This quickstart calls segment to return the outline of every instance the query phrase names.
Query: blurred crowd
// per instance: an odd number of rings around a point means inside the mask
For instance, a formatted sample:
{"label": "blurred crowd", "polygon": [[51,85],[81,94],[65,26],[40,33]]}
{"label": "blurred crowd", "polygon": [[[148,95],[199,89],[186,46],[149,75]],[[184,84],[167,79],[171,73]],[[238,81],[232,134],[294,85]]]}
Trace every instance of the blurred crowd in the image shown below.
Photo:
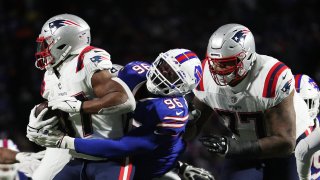
{"label": "blurred crowd", "polygon": [[[0,64],[0,132],[8,134],[18,145],[20,150],[31,151],[41,149],[25,139],[25,132],[29,114],[33,106],[43,101],[39,93],[43,72],[34,67],[34,56],[36,45],[35,40],[46,20],[55,15],[63,13],[70,13],[82,17],[91,27],[92,45],[106,49],[111,55],[113,63],[124,64],[133,60],[139,60],[152,61],[158,54],[171,48],[185,48],[193,50],[200,58],[204,58],[208,40],[211,34],[220,26],[227,23],[239,23],[248,27],[255,36],[257,53],[273,56],[282,61],[290,67],[294,73],[308,74],[318,82],[320,82],[320,63],[317,51],[320,47],[320,28],[318,8],[320,7],[320,1],[314,0],[271,0],[267,1],[247,0],[234,0],[196,1],[186,0],[130,1],[103,0],[87,1],[64,1],[14,0],[6,1],[2,0],[0,4],[0,41],[1,45],[0,52],[1,57]],[[194,142],[189,145],[185,159],[200,166],[208,166],[208,154]],[[220,157],[214,157],[219,161]],[[204,158],[194,158],[200,156]]]}

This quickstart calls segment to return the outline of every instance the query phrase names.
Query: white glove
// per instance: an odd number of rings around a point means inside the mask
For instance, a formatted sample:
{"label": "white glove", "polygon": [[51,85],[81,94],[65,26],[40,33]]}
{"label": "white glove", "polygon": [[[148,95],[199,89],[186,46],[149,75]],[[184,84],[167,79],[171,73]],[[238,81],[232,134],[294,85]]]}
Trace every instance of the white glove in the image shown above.
{"label": "white glove", "polygon": [[58,130],[55,130],[47,134],[40,133],[34,132],[30,133],[30,136],[32,136],[32,138],[36,139],[36,143],[41,146],[48,147],[56,148],[73,149],[74,151],[74,138],[68,137],[70,136],[64,136],[66,135],[62,132]]}
{"label": "white glove", "polygon": [[24,173],[26,176],[31,177],[32,177],[33,173],[38,167],[45,153],[45,151],[41,151],[37,153],[21,152],[17,153],[16,158],[17,162],[18,160],[19,162],[17,165],[18,170]]}
{"label": "white glove", "polygon": [[[45,129],[50,129],[55,126],[56,126],[58,122],[58,118],[55,116],[46,120],[43,120],[44,115],[45,115],[48,110],[48,108],[46,108],[42,111],[41,112],[36,118],[35,115],[35,110],[37,106],[35,106],[31,111],[29,117],[29,122],[27,128],[27,136],[31,142],[32,141],[33,141],[31,137],[30,139],[29,133],[32,132],[36,132],[45,131]],[[44,128],[45,127],[47,128]]]}
{"label": "white glove", "polygon": [[184,180],[215,180],[215,179],[212,174],[208,171],[202,168],[200,168],[194,167],[186,163],[180,162],[179,160],[179,174],[182,178]]}
{"label": "white glove", "polygon": [[48,106],[53,108],[52,109],[52,110],[59,109],[65,112],[72,113],[76,113],[80,112],[82,104],[82,102],[78,100],[74,97],[66,96],[62,96],[64,97],[59,97],[58,99],[54,99],[48,102]]}

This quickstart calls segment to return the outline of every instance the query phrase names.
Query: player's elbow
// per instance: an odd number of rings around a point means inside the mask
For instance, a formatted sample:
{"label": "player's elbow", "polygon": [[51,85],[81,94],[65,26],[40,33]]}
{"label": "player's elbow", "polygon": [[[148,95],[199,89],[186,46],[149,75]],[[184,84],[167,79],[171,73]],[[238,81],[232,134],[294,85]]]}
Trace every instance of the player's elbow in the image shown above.
{"label": "player's elbow", "polygon": [[286,137],[281,138],[283,139],[282,142],[282,152],[283,156],[287,156],[291,155],[294,151],[295,146],[296,144],[295,137],[288,136]]}

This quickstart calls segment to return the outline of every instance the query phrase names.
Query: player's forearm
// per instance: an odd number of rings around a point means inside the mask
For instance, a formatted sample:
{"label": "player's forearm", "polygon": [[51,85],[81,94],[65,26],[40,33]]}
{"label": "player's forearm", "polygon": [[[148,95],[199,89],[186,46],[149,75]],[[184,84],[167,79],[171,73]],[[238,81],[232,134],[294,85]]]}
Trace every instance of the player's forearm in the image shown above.
{"label": "player's forearm", "polygon": [[0,164],[12,164],[17,162],[16,160],[16,156],[18,152],[5,148],[0,148]]}
{"label": "player's forearm", "polygon": [[120,157],[139,154],[152,151],[153,150],[157,147],[157,145],[151,136],[146,136],[142,137],[138,136],[125,136],[118,140],[104,139],[87,139],[75,138],[74,143],[75,150],[80,153],[88,154],[88,155],[104,157],[109,158]]}
{"label": "player's forearm", "polygon": [[136,104],[135,99],[132,93],[125,83],[119,79],[117,78],[112,78],[113,80],[122,86],[122,88],[115,88],[114,90],[109,92],[102,97],[100,98],[88,101],[84,101],[82,105],[82,111],[86,113],[97,114],[121,114],[131,112],[135,109]]}
{"label": "player's forearm", "polygon": [[288,137],[279,136],[273,135],[275,136],[271,136],[263,138],[258,140],[259,145],[261,149],[261,153],[259,157],[261,158],[278,157],[283,157],[288,156],[293,153],[295,145],[295,137],[286,136]]}
{"label": "player's forearm", "polygon": [[96,114],[102,109],[110,109],[114,107],[120,106],[121,104],[125,104],[122,108],[125,109],[130,109],[127,107],[132,107],[133,105],[129,103],[130,104],[126,104],[127,100],[128,102],[128,98],[127,95],[120,92],[112,92],[114,93],[110,93],[105,96],[101,98],[87,101],[84,101],[82,105],[82,111],[86,113],[95,114]]}

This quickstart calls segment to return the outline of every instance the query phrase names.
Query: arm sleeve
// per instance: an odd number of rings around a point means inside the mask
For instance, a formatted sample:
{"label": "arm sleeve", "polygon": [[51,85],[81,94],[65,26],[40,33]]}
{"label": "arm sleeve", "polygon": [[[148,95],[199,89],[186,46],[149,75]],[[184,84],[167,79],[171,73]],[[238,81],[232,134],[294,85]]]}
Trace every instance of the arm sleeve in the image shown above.
{"label": "arm sleeve", "polygon": [[78,153],[82,153],[94,156],[97,156],[109,158],[121,157],[129,155],[135,155],[154,150],[157,146],[156,137],[153,133],[142,135],[139,134],[140,128],[135,128],[137,129],[132,130],[129,134],[117,140],[107,139],[86,139],[76,138],[74,142],[75,142],[75,149]]}
{"label": "arm sleeve", "polygon": [[279,76],[276,89],[276,93],[275,100],[273,106],[278,104],[284,99],[289,96],[289,95],[294,89],[294,85],[295,83],[293,75],[290,69],[286,69],[286,70],[282,72]]}
{"label": "arm sleeve", "polygon": [[91,79],[94,73],[100,70],[108,70],[112,68],[112,64],[110,54],[104,50],[100,49],[94,49],[97,51],[92,50],[85,54],[84,59],[84,66],[86,74],[86,84],[89,85],[87,86],[92,88]]}

